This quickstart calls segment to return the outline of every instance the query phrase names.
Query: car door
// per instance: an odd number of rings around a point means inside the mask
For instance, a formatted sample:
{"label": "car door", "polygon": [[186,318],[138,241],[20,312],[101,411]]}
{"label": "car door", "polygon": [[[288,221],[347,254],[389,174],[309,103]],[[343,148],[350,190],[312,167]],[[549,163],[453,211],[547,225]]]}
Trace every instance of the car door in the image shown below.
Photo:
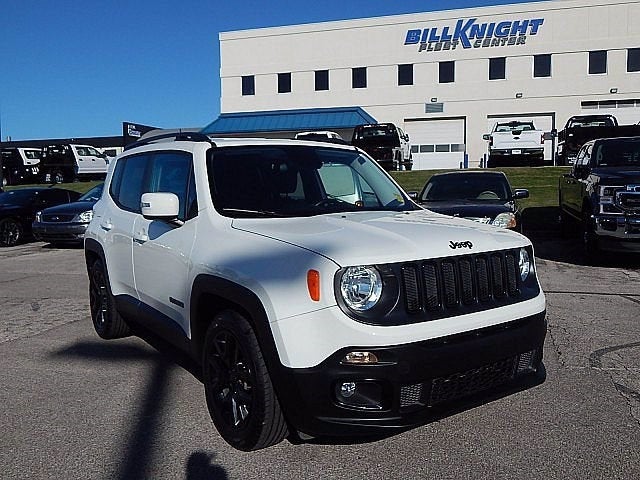
{"label": "car door", "polygon": [[160,313],[159,318],[164,319],[168,318],[181,327],[185,334],[189,333],[188,299],[191,252],[196,234],[197,222],[197,208],[192,156],[189,152],[173,151],[169,152],[155,152],[145,188],[146,192],[172,192],[179,198],[179,216],[177,222],[149,219],[139,216],[134,224],[133,247],[133,260],[136,291],[141,302]]}
{"label": "car door", "polygon": [[562,202],[568,211],[575,216],[580,216],[581,196],[580,167],[586,153],[587,145],[584,145],[579,153],[570,173],[563,175],[564,184],[561,192],[562,194]]}
{"label": "car door", "polygon": [[141,216],[140,200],[143,190],[143,184],[149,159],[148,154],[140,154],[121,158],[116,164],[110,184],[108,194],[103,196],[104,206],[97,203],[94,212],[94,220],[102,231],[103,239],[102,244],[104,249],[111,288],[114,295],[126,295],[137,299],[134,281],[132,259],[133,230],[136,218]]}

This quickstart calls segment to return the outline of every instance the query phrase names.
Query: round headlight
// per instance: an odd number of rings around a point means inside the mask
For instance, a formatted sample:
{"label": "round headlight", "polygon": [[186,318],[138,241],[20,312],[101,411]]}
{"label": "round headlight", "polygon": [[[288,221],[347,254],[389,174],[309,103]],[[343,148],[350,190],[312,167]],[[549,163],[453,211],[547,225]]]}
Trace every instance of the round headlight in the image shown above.
{"label": "round headlight", "polygon": [[381,276],[375,267],[369,266],[348,267],[343,274],[340,283],[340,289],[342,297],[346,305],[351,309],[357,312],[363,312],[372,308],[377,304],[381,297],[383,284]]}
{"label": "round headlight", "polygon": [[491,223],[495,226],[505,228],[516,228],[516,218],[514,214],[510,212],[504,212],[497,215],[495,219]]}
{"label": "round headlight", "polygon": [[525,248],[521,248],[519,256],[519,267],[521,279],[523,281],[525,281],[531,271],[531,264],[530,257],[528,252]]}

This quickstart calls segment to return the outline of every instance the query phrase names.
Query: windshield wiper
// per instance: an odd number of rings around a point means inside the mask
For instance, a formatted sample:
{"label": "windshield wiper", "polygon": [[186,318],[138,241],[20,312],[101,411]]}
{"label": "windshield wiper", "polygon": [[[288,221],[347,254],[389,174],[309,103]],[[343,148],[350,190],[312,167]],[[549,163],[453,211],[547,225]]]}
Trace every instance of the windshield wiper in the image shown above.
{"label": "windshield wiper", "polygon": [[287,217],[288,215],[272,211],[262,210],[241,209],[233,208],[222,208],[221,211],[231,213],[237,213],[251,215],[256,215],[264,217]]}

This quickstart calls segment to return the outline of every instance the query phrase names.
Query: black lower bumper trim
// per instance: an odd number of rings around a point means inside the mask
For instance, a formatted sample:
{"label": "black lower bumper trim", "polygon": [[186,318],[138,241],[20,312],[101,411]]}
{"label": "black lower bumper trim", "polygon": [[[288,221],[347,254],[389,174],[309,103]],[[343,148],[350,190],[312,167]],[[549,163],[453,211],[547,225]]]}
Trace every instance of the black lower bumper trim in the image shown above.
{"label": "black lower bumper trim", "polygon": [[[440,418],[448,412],[464,409],[542,383],[545,375],[542,363],[542,350],[546,332],[545,311],[541,313],[506,324],[433,340],[395,346],[371,348],[356,346],[340,350],[316,367],[305,369],[283,369],[283,375],[277,383],[280,400],[288,420],[294,429],[312,436],[374,435],[390,429],[406,429]],[[354,350],[366,350],[374,353],[382,361],[377,365],[346,365],[340,362],[346,353]],[[354,394],[360,387],[364,393],[359,397]],[[355,396],[344,399],[341,392]]]}

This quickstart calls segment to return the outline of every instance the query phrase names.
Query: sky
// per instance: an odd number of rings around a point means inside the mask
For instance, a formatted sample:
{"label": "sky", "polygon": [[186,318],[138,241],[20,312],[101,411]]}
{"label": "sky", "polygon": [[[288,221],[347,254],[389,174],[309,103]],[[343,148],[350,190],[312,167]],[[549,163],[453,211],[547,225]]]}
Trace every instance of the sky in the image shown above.
{"label": "sky", "polygon": [[277,26],[484,6],[523,3],[523,0],[321,0],[236,0],[226,1],[164,0],[110,1],[28,0],[0,0],[0,139],[25,140],[120,135],[124,121],[166,128],[183,128],[203,127],[217,118],[220,112],[219,50],[218,37],[220,32]]}

